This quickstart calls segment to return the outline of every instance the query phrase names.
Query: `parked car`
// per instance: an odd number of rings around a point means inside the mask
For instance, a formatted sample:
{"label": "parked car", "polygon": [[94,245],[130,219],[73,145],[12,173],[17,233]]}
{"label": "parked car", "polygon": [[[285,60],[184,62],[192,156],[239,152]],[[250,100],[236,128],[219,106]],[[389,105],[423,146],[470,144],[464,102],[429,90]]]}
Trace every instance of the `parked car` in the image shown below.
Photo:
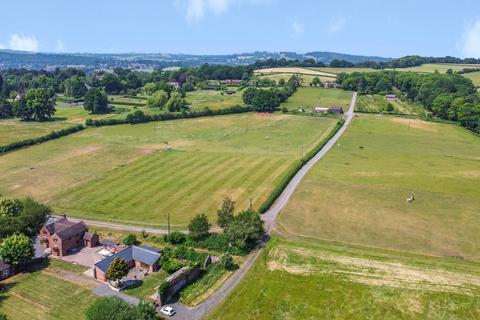
{"label": "parked car", "polygon": [[160,311],[164,314],[168,316],[172,316],[175,315],[176,311],[171,307],[169,306],[166,306],[162,307]]}

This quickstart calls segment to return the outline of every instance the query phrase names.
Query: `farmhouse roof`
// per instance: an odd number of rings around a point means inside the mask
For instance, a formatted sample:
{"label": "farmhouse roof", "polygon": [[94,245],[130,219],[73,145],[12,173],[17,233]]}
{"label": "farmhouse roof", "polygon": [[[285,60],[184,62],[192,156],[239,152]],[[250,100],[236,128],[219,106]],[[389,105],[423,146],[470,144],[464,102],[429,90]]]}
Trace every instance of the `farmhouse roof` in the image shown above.
{"label": "farmhouse roof", "polygon": [[65,218],[61,218],[49,217],[44,225],[51,235],[55,234],[61,239],[67,239],[71,237],[80,233],[85,232],[89,229],[87,227],[82,221],[78,222],[69,221]]}
{"label": "farmhouse roof", "polygon": [[139,247],[150,251],[151,251],[159,253],[162,251],[160,250],[162,249],[151,246],[146,245],[143,245]]}
{"label": "farmhouse roof", "polygon": [[86,231],[83,237],[83,240],[92,240],[93,236],[94,238],[95,233],[87,232]]}
{"label": "farmhouse roof", "polygon": [[130,261],[134,260],[145,264],[152,265],[156,263],[160,258],[160,254],[156,252],[140,247],[134,246],[130,246],[117,253],[112,255],[94,265],[103,272],[107,272],[110,265],[115,259],[115,258],[119,258],[126,261]]}

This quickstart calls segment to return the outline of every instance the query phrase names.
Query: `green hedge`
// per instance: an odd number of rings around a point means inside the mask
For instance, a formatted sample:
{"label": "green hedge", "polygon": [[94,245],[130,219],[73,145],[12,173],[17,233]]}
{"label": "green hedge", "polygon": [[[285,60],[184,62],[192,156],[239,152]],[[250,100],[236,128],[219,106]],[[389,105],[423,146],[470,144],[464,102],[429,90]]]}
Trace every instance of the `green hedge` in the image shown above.
{"label": "green hedge", "polygon": [[326,137],[315,147],[311,150],[299,161],[294,164],[284,176],[278,185],[274,189],[266,200],[262,204],[259,208],[259,213],[264,213],[273,205],[276,200],[281,194],[288,184],[302,167],[316,155],[326,144],[338,131],[342,126],[346,120],[343,118],[338,121],[336,125],[327,137]]}
{"label": "green hedge", "polygon": [[118,101],[110,100],[109,103],[113,105],[118,105],[133,106],[142,107],[146,106],[146,103],[140,102],[134,102]]}
{"label": "green hedge", "polygon": [[0,146],[0,155],[22,148],[38,144],[65,136],[84,130],[86,127],[82,125],[77,125],[65,129],[54,131],[46,135],[37,138],[21,140],[4,146]]}
{"label": "green hedge", "polygon": [[163,121],[181,119],[185,119],[221,115],[243,113],[252,111],[251,106],[235,106],[229,108],[216,110],[204,109],[204,110],[179,113],[165,113],[150,115],[146,115],[142,112],[138,110],[130,114],[124,119],[98,119],[100,120],[87,119],[86,124],[88,126],[92,126],[96,127],[113,125],[124,124],[132,124],[143,123],[153,121]]}

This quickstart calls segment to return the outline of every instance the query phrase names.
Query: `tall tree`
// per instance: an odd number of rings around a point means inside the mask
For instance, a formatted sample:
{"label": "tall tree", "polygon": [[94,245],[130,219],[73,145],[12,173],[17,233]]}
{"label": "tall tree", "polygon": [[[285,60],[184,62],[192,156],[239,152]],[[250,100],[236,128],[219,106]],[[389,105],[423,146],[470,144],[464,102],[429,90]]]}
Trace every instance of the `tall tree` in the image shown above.
{"label": "tall tree", "polygon": [[229,197],[227,197],[223,200],[221,208],[217,211],[218,220],[217,222],[220,227],[224,228],[228,226],[229,222],[233,220],[234,214],[235,204],[233,200]]}
{"label": "tall tree", "polygon": [[89,111],[93,114],[98,114],[107,113],[111,111],[108,105],[108,98],[106,94],[96,88],[92,88],[85,93],[84,100],[84,108]]}
{"label": "tall tree", "polygon": [[165,91],[161,90],[159,90],[155,92],[147,99],[147,106],[151,108],[155,108],[162,109],[164,108],[168,100],[168,95]]}
{"label": "tall tree", "polygon": [[125,260],[116,257],[110,265],[106,273],[107,279],[112,281],[116,281],[120,280],[127,275],[129,271],[129,267],[125,261]]}
{"label": "tall tree", "polygon": [[280,103],[278,99],[274,93],[270,90],[258,90],[255,95],[252,101],[252,105],[257,112],[274,112],[277,107],[278,109],[278,107]]}
{"label": "tall tree", "polygon": [[188,226],[189,233],[190,237],[194,240],[202,240],[209,236],[209,229],[210,225],[208,221],[208,217],[204,214],[198,214],[192,219]]}
{"label": "tall tree", "polygon": [[263,222],[257,212],[251,210],[247,210],[240,213],[230,222],[225,230],[225,232],[228,238],[234,245],[243,250],[248,250],[253,248],[264,233]]}
{"label": "tall tree", "polygon": [[186,109],[186,102],[185,100],[179,92],[176,91],[171,93],[170,97],[166,104],[166,108],[171,112],[178,112]]}
{"label": "tall tree", "polygon": [[76,98],[76,99],[81,98],[85,95],[87,89],[85,85],[85,79],[77,76],[73,76],[65,81],[64,84],[65,94],[66,96]]}

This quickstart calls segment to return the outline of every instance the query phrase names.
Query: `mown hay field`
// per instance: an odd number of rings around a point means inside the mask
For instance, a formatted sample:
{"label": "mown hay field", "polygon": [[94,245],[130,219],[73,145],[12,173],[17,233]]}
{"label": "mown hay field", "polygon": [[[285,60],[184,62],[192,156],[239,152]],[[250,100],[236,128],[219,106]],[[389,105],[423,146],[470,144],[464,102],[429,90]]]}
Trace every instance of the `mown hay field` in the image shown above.
{"label": "mown hay field", "polygon": [[[480,217],[480,138],[458,126],[405,118],[377,115],[357,116],[337,146],[332,150],[309,172],[280,215],[279,222],[290,233],[312,237],[442,256],[460,257],[468,259],[480,259],[480,227],[477,222]],[[417,199],[412,204],[405,201],[412,195]]]}
{"label": "mown hay field", "polygon": [[406,254],[400,252],[374,249],[365,247],[314,241],[309,239],[289,239],[273,237],[248,274],[225,301],[206,319],[371,319],[474,319],[480,317],[480,265],[455,259],[443,259]]}
{"label": "mown hay field", "polygon": [[281,104],[281,108],[285,107],[290,111],[295,111],[301,108],[305,109],[305,111],[312,111],[314,107],[318,106],[321,107],[343,107],[344,111],[347,110],[351,100],[352,92],[339,89],[330,89],[311,87],[302,87],[297,90],[286,102]]}
{"label": "mown hay field", "polygon": [[291,166],[302,156],[302,152],[313,148],[336,123],[336,119],[324,119],[287,115],[243,114],[196,119],[180,120],[133,125],[121,125],[88,129],[82,132],[26,149],[20,150],[0,157],[0,193],[9,196],[32,196],[53,206],[56,212],[65,212],[86,218],[165,226],[170,212],[172,224],[186,224],[195,214],[205,212],[212,218],[210,222],[215,223],[216,210],[224,197],[229,196],[236,200],[238,210],[247,208],[251,199],[255,209],[261,204]]}
{"label": "mown hay field", "polygon": [[66,263],[58,261],[53,261],[54,267],[50,266],[43,270],[19,275],[4,281],[0,282],[0,286],[6,286],[6,290],[0,293],[0,313],[6,314],[9,319],[24,320],[63,320],[80,320],[85,319],[85,311],[91,303],[95,300],[95,296],[91,291],[91,287],[73,282],[64,277],[65,272],[79,277],[84,270],[79,270],[71,271],[76,266],[71,266]]}

